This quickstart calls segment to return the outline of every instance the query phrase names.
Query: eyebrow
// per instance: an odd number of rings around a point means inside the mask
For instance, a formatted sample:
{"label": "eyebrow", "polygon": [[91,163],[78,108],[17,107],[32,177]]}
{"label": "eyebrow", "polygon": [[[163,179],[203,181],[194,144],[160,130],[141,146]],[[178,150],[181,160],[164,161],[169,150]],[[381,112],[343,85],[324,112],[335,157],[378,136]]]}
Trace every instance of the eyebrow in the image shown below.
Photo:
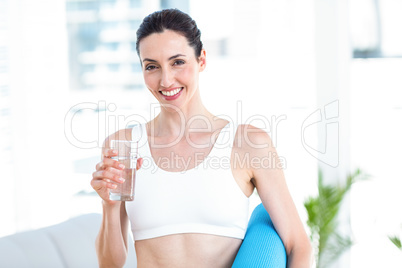
{"label": "eyebrow", "polygon": [[[168,60],[170,60],[180,57],[185,57],[185,55],[181,54],[176,54],[176,55],[169,57]],[[146,58],[142,60],[144,61],[143,62],[147,61],[152,62],[157,62],[157,61],[152,59]]]}

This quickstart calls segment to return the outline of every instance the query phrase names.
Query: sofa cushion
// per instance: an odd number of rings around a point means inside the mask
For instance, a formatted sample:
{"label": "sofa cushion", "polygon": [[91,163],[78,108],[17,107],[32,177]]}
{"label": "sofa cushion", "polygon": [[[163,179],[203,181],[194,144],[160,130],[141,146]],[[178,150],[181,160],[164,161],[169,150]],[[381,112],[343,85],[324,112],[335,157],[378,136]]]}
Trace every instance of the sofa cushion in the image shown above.
{"label": "sofa cushion", "polygon": [[[33,267],[44,268],[49,267],[53,268],[98,267],[98,263],[95,248],[95,240],[99,230],[102,217],[100,214],[86,214],[71,219],[59,224],[37,230],[18,233],[7,237],[0,238],[0,267],[15,268]],[[125,267],[136,268],[136,260],[134,246],[132,239],[129,239],[129,255]]]}
{"label": "sofa cushion", "polygon": [[39,230],[24,232],[6,237],[0,239],[0,267],[14,267],[18,268],[23,267],[41,267],[45,268],[48,267],[61,268],[65,267],[58,248],[56,247],[52,238],[45,229],[39,229]]}

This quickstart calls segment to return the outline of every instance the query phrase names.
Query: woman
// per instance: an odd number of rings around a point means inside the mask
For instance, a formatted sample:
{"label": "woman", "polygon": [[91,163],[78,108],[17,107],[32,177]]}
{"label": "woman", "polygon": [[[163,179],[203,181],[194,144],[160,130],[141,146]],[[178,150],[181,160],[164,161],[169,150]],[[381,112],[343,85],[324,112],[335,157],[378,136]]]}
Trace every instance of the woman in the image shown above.
{"label": "woman", "polygon": [[[123,267],[127,254],[127,232],[130,222],[134,237],[138,267],[231,267],[241,244],[247,227],[248,209],[248,198],[256,188],[284,244],[288,257],[288,267],[310,267],[311,255],[311,246],[286,185],[282,170],[278,167],[264,167],[255,160],[277,155],[270,139],[266,132],[250,125],[235,126],[227,120],[215,116],[206,109],[201,100],[198,81],[199,75],[206,67],[206,53],[202,46],[200,34],[195,22],[186,14],[176,9],[154,12],[144,19],[137,32],[137,50],[142,66],[145,84],[161,105],[161,112],[152,120],[135,131],[127,128],[114,133],[105,140],[101,162],[97,164],[91,184],[103,201],[103,220],[96,244],[100,267]],[[134,202],[119,202],[109,200],[109,189],[115,188],[120,181],[121,169],[116,161],[110,159],[116,154],[107,146],[110,139],[133,139],[132,135],[138,135],[146,144],[139,150],[142,157],[137,163],[137,169],[141,167],[144,157],[148,157],[156,169],[143,169],[138,172]],[[228,168],[212,166],[211,158],[228,159]],[[224,131],[233,134],[229,139],[229,146],[218,148],[223,142]]]}

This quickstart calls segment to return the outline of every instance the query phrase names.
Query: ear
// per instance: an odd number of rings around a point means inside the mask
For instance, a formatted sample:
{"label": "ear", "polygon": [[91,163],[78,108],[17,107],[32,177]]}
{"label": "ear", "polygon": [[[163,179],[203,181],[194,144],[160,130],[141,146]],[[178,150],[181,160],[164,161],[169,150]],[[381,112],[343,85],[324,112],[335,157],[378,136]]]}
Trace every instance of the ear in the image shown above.
{"label": "ear", "polygon": [[201,51],[201,54],[198,59],[200,70],[201,73],[206,67],[206,52],[203,48]]}

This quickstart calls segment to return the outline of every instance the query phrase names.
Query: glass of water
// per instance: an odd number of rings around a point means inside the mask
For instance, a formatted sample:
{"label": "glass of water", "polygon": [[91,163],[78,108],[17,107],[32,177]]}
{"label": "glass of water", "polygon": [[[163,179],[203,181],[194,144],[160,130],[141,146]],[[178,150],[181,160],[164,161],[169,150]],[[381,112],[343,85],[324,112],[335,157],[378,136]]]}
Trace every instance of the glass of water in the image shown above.
{"label": "glass of water", "polygon": [[134,201],[135,184],[136,172],[136,167],[138,155],[138,141],[116,140],[111,140],[110,145],[111,149],[117,150],[118,155],[111,158],[126,166],[122,171],[123,173],[122,178],[125,180],[124,183],[117,183],[117,188],[113,189],[109,191],[110,200],[123,201]]}

